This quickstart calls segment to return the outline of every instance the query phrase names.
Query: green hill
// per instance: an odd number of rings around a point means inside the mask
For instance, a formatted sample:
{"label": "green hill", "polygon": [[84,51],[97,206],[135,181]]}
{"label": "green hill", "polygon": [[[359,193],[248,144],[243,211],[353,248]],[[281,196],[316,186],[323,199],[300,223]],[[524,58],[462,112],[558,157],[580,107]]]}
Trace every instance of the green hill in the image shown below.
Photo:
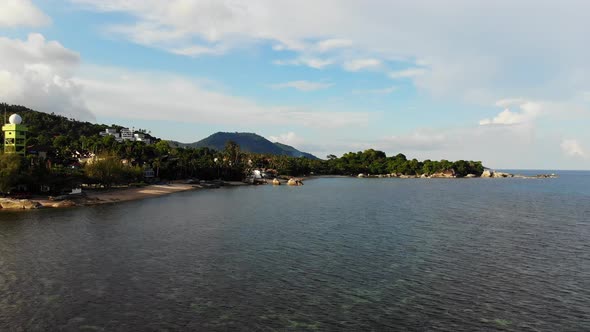
{"label": "green hill", "polygon": [[277,142],[276,142],[272,144],[274,144],[280,148],[284,151],[288,153],[288,155],[295,157],[304,157],[310,159],[318,159],[317,157],[311,154],[304,152],[298,150],[291,146]]}
{"label": "green hill", "polygon": [[194,143],[186,144],[175,142],[171,143],[176,146],[198,148],[205,147],[219,151],[224,149],[226,142],[233,141],[239,145],[241,150],[247,152],[264,154],[281,155],[296,157],[304,157],[310,159],[318,159],[318,158],[308,153],[302,152],[291,146],[279,143],[273,143],[265,138],[254,133],[242,133],[236,132],[232,133],[228,132],[218,132],[200,141]]}

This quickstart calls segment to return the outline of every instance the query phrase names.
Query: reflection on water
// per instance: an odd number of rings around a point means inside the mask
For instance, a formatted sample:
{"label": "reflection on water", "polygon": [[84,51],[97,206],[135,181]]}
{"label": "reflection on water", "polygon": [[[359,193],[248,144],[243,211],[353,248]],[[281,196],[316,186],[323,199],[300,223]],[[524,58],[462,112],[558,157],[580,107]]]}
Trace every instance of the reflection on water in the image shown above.
{"label": "reflection on water", "polygon": [[454,180],[348,179],[327,178],[307,181],[305,187],[246,187],[182,193],[160,198],[96,207],[0,214],[0,330],[21,331],[78,330],[126,331],[139,330],[359,330],[473,331],[478,330],[539,331],[590,331],[590,173],[573,172],[549,180],[487,179]]}

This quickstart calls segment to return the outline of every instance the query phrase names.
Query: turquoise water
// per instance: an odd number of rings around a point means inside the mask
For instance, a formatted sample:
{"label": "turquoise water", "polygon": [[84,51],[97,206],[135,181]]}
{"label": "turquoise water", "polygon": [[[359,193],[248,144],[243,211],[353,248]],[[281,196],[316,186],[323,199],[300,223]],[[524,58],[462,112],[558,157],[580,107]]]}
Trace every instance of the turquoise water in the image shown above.
{"label": "turquoise water", "polygon": [[16,331],[83,330],[122,331],[190,330],[209,331],[333,330],[488,331],[590,331],[590,172],[559,172],[559,179],[379,179],[323,178],[308,180],[303,187],[263,186],[194,191],[127,203],[63,210],[44,210],[21,213],[0,212],[0,330]]}

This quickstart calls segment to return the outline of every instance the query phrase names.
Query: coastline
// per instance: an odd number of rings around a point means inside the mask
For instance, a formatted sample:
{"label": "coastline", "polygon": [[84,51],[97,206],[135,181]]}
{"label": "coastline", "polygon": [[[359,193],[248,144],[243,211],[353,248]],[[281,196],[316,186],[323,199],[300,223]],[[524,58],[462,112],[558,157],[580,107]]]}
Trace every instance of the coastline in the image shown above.
{"label": "coastline", "polygon": [[[52,208],[50,209],[98,205],[139,200],[167,195],[180,192],[204,189],[217,188],[223,186],[264,185],[262,184],[274,185],[271,179],[265,179],[260,182],[250,184],[237,181],[215,181],[196,183],[187,183],[183,181],[176,181],[165,184],[155,184],[139,187],[112,188],[107,190],[86,190],[83,195],[70,195],[58,200],[42,197],[36,197],[29,199],[0,199],[0,211],[13,211],[39,209]],[[443,174],[426,177],[391,174],[380,175],[361,174],[357,176],[335,175],[310,175],[296,178],[292,177],[276,177],[280,185],[287,185],[288,179],[294,179],[300,181],[307,181],[320,178],[399,178],[403,179],[412,178],[438,178],[457,179],[458,177]],[[488,171],[489,176],[480,176],[476,178],[516,178],[525,179],[556,178],[555,174],[544,174],[533,176],[526,176],[507,173]]]}
{"label": "coastline", "polygon": [[84,197],[69,199],[61,201],[54,201],[49,199],[33,200],[39,202],[44,208],[55,208],[77,206],[81,206],[96,205],[130,201],[139,200],[152,197],[158,197],[174,193],[200,189],[199,187],[189,184],[172,183],[170,184],[158,184],[132,188],[117,188],[104,191],[87,191]]}
{"label": "coastline", "polygon": [[[173,182],[168,184],[156,184],[140,187],[114,188],[102,191],[96,190],[89,190],[84,192],[84,195],[73,195],[62,200],[52,200],[47,197],[35,197],[28,199],[1,199],[0,211],[20,211],[40,209],[53,209],[77,207],[89,206],[107,204],[139,200],[150,198],[159,197],[180,192],[198,190],[212,187],[199,184],[189,184],[178,182]],[[244,183],[231,181],[229,182],[223,182],[222,186],[236,186],[245,185]],[[6,204],[6,207],[1,206]]]}

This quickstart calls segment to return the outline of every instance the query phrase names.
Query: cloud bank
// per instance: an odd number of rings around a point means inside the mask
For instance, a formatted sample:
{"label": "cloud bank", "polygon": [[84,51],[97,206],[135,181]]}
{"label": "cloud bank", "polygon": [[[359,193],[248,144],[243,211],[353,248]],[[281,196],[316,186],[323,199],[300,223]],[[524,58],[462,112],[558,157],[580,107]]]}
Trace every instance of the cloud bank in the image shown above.
{"label": "cloud bank", "polygon": [[44,26],[50,24],[51,20],[48,16],[30,2],[30,0],[2,0],[0,3],[0,27],[17,27],[21,26],[36,27]]}
{"label": "cloud bank", "polygon": [[50,113],[54,113],[83,120],[95,120],[94,116],[86,105],[82,93],[82,86],[73,80],[73,76],[79,66],[80,58],[78,54],[65,48],[59,43],[55,41],[48,41],[40,34],[30,34],[26,40],[12,39],[0,37],[0,99],[8,103],[24,105],[28,107]]}

